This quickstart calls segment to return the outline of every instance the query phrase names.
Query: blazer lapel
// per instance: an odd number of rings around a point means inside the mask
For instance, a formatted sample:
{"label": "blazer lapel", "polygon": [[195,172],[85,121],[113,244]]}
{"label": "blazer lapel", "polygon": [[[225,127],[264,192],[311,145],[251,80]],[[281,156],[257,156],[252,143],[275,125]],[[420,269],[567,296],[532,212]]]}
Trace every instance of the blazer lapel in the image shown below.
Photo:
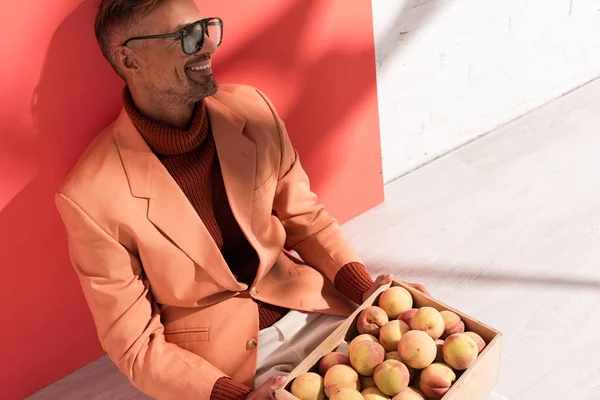
{"label": "blazer lapel", "polygon": [[245,123],[245,119],[212,97],[205,99],[212,130],[215,141],[218,157],[229,203],[235,218],[246,237],[255,249],[258,244],[251,228],[251,215],[253,204],[254,188],[256,169],[256,149],[255,144],[242,134]]}
{"label": "blazer lapel", "polygon": [[[114,127],[116,140],[133,196],[148,199],[148,219],[185,253],[198,264],[220,285],[228,290],[235,291],[242,291],[247,289],[247,285],[238,283],[227,265],[213,239],[199,216],[181,189],[149,147],[123,110]],[[218,119],[217,126],[226,124]],[[245,216],[246,210],[239,213]]]}
{"label": "blazer lapel", "polygon": [[254,189],[256,178],[256,169],[257,157],[255,144],[243,134],[245,119],[215,98],[211,97],[205,99],[210,120],[228,200],[237,223],[252,247],[257,251],[260,260],[253,285],[264,276],[269,260],[266,256],[264,247],[260,244],[251,228],[251,215],[254,204]]}

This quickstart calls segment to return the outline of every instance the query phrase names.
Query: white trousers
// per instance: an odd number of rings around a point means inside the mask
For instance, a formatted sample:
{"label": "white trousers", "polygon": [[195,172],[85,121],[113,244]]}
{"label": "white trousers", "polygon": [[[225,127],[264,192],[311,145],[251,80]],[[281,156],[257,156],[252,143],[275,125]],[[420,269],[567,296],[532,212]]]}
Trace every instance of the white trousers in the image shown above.
{"label": "white trousers", "polygon": [[255,387],[259,386],[271,377],[288,374],[307,356],[334,330],[343,322],[345,318],[318,313],[309,313],[290,310],[284,317],[271,326],[260,331],[258,341],[258,350],[257,371],[255,377]]}

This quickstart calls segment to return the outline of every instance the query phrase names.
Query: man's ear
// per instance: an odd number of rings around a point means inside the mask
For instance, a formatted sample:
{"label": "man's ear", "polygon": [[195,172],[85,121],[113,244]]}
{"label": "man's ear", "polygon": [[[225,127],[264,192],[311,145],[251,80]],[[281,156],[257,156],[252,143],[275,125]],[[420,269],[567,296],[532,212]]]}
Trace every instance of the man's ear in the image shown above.
{"label": "man's ear", "polygon": [[127,75],[138,72],[139,70],[139,64],[137,58],[137,54],[133,50],[128,47],[124,46],[119,46],[113,49],[113,58],[115,62],[122,72]]}

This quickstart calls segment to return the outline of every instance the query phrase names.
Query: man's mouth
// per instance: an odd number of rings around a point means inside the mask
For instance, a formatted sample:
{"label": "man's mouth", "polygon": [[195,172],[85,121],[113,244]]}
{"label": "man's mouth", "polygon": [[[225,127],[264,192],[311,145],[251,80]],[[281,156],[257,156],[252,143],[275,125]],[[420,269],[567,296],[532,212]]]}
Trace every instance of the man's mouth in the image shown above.
{"label": "man's mouth", "polygon": [[209,74],[212,73],[211,66],[211,61],[210,59],[195,63],[186,67],[185,70],[188,71],[195,73]]}

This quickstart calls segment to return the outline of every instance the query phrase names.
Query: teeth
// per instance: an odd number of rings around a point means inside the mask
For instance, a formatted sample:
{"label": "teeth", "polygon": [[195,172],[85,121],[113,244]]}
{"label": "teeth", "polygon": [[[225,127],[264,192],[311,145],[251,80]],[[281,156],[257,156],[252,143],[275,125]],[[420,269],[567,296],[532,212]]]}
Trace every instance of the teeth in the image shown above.
{"label": "teeth", "polygon": [[210,64],[205,64],[207,65],[199,66],[190,67],[188,68],[189,70],[198,71],[205,70],[209,68],[210,68]]}

